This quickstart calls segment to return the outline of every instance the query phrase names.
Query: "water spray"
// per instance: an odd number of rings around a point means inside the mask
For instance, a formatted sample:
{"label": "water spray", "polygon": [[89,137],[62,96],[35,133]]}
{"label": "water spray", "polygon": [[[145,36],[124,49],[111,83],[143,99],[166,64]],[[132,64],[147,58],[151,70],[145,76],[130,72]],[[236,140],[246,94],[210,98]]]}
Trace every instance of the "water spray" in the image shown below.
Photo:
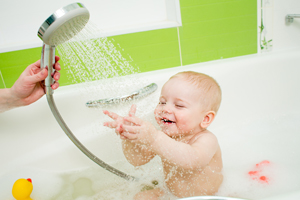
{"label": "water spray", "polygon": [[67,41],[72,38],[84,28],[88,21],[90,16],[89,12],[82,3],[74,3],[59,9],[48,18],[41,26],[38,31],[38,35],[43,42],[43,45],[41,59],[41,70],[47,67],[48,69],[48,75],[45,81],[45,88],[47,100],[50,108],[55,118],[63,130],[72,142],[88,157],[97,164],[107,170],[125,179],[131,181],[138,179],[114,168],[104,162],[88,150],[74,135],[68,127],[61,116],[54,102],[53,95],[53,91],[51,85],[55,82],[51,75],[54,71],[53,67],[55,63],[55,47]]}

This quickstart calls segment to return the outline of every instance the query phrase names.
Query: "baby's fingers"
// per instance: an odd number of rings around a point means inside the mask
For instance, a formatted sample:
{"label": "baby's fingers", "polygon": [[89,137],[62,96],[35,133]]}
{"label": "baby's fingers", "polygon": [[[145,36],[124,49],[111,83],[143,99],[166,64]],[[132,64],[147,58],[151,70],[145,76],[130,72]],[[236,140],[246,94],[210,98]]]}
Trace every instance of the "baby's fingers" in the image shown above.
{"label": "baby's fingers", "polygon": [[119,137],[124,140],[125,139],[129,139],[127,137],[123,135],[125,133],[123,128],[121,123],[115,130],[116,134],[117,132],[117,135],[121,136]]}
{"label": "baby's fingers", "polygon": [[136,135],[135,132],[137,130],[132,130],[131,127],[133,126],[129,126],[123,125],[121,127],[123,131],[121,135],[125,138],[129,140],[136,140],[138,137],[137,133]]}
{"label": "baby's fingers", "polygon": [[122,135],[125,139],[133,141],[137,139],[137,135],[136,134],[128,133],[130,132],[126,132],[122,133]]}
{"label": "baby's fingers", "polygon": [[142,124],[143,122],[144,121],[134,116],[132,117],[124,117],[124,121],[128,122],[137,126],[143,125]]}
{"label": "baby's fingers", "polygon": [[133,104],[130,109],[129,114],[130,117],[134,117],[136,112],[136,106],[137,105]]}
{"label": "baby's fingers", "polygon": [[133,126],[122,124],[121,127],[124,132],[127,132],[132,134],[136,134],[140,132],[140,127],[138,126]]}
{"label": "baby's fingers", "polygon": [[110,128],[116,128],[118,124],[116,123],[118,122],[115,121],[111,122],[104,122],[103,125]]}
{"label": "baby's fingers", "polygon": [[120,139],[125,140],[129,138],[126,137],[122,134],[120,134]]}
{"label": "baby's fingers", "polygon": [[106,111],[108,110],[103,110],[103,113],[113,119],[116,120],[120,117],[118,114],[112,112]]}

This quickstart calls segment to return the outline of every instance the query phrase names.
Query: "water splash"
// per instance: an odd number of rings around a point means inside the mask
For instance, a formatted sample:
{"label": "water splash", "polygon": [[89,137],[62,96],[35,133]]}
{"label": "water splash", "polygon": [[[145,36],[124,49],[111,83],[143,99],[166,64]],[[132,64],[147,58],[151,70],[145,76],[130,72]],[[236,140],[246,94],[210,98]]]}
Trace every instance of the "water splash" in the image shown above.
{"label": "water splash", "polygon": [[113,43],[113,40],[106,37],[101,37],[101,31],[97,29],[97,27],[91,23],[88,23],[84,29],[72,39],[62,44],[57,48],[59,53],[62,57],[68,72],[68,76],[73,82],[71,83],[78,83],[87,82],[104,79],[115,77],[125,76],[139,72],[139,67],[133,67],[130,63],[131,61],[126,60],[122,55],[117,49]]}
{"label": "water splash", "polygon": [[[146,77],[137,75],[140,71],[138,67],[131,64],[133,60],[126,60],[115,45],[113,40],[103,36],[102,32],[92,23],[88,23],[84,29],[77,35],[73,39],[58,46],[57,50],[60,55],[67,73],[68,78],[73,84],[82,83],[75,88],[82,94],[81,96],[87,100],[93,100],[107,98],[111,98],[128,94],[141,88],[151,83]],[[97,173],[93,173],[92,177],[82,176],[88,178],[93,181],[94,187],[92,188],[96,195],[90,198],[103,199],[111,195],[115,197],[110,199],[120,199],[122,195],[126,199],[132,199],[133,195],[140,191],[142,183],[134,184],[129,190],[127,181],[126,183],[118,177],[114,177],[109,173],[105,179],[99,177],[99,184],[94,178]],[[154,109],[157,103],[159,93],[158,91],[148,97],[143,99],[106,108],[122,116],[126,116],[132,103],[137,104],[137,116],[147,120],[155,122],[153,114]],[[119,168],[123,170],[143,179],[146,185],[153,180],[155,171],[147,169],[154,166],[150,164],[146,170],[142,166],[138,171],[134,168],[128,171],[124,165]],[[110,130],[106,129],[102,126],[102,122],[110,120],[96,109],[95,112],[102,116],[97,117],[97,125],[93,127],[96,133],[100,135],[100,133],[115,135],[114,130]],[[69,188],[64,190],[54,199],[68,199],[72,194],[73,189]],[[159,183],[163,183],[163,175],[161,175],[162,169],[157,170],[160,178]],[[109,185],[105,180],[113,180],[117,178],[117,181],[113,181]],[[150,177],[149,174],[150,170],[152,172],[151,180],[145,179]],[[89,129],[83,131],[85,136],[86,131],[92,131]],[[67,195],[65,191],[70,191]],[[120,146],[122,144],[113,144]],[[90,189],[88,194],[92,193]],[[102,190],[97,190],[98,187]],[[79,196],[79,193],[74,196]]]}
{"label": "water splash", "polygon": [[[129,94],[147,85],[151,82],[143,77],[141,77],[137,74],[140,72],[139,67],[132,64],[132,59],[129,60],[125,59],[120,50],[120,46],[115,45],[116,42],[111,38],[104,37],[104,32],[91,22],[89,22],[75,37],[57,47],[58,54],[60,55],[63,63],[63,66],[67,73],[66,76],[71,84],[83,83],[77,88],[82,97],[87,101],[92,100],[96,100],[106,98],[112,98]],[[128,104],[124,112],[117,105],[118,114],[123,115],[128,115]],[[154,99],[147,98],[147,100],[143,99],[144,104],[151,105]],[[147,107],[147,113],[154,108],[155,105],[151,107]],[[131,102],[130,104],[137,102]]]}

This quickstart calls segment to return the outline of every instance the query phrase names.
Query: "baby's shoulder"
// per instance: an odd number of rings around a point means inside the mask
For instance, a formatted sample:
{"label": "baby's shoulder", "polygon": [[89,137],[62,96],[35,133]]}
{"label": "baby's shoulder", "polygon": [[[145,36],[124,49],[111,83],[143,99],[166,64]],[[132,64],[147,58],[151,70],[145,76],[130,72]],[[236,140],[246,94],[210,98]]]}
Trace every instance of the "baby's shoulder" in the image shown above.
{"label": "baby's shoulder", "polygon": [[196,134],[190,142],[190,144],[197,143],[218,143],[217,137],[211,132],[207,130],[205,130],[200,133]]}

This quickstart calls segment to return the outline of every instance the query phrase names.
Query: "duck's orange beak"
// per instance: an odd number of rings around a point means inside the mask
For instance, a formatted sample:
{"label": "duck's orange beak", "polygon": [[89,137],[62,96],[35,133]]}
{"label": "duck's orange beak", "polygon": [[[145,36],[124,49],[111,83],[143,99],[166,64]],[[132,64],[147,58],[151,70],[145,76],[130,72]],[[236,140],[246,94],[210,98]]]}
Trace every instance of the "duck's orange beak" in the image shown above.
{"label": "duck's orange beak", "polygon": [[29,177],[27,180],[32,183],[32,181]]}

